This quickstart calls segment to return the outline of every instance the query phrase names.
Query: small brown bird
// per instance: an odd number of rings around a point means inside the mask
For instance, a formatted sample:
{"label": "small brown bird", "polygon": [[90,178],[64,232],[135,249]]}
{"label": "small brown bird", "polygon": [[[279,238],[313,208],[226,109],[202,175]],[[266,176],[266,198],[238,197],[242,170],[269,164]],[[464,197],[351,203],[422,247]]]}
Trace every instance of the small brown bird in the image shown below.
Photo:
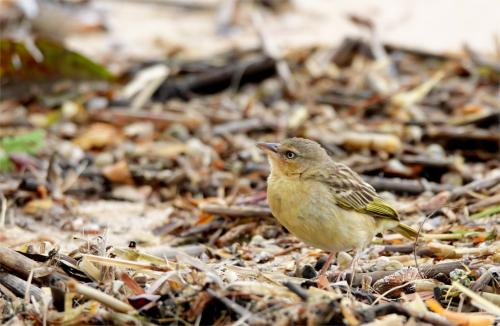
{"label": "small brown bird", "polygon": [[375,235],[387,229],[392,229],[413,240],[417,234],[414,229],[400,222],[397,211],[381,198],[372,186],[367,183],[355,172],[345,165],[334,161],[317,142],[301,138],[291,138],[279,143],[257,143],[258,147],[266,152],[272,170],[268,179],[268,202],[273,214],[281,224],[301,240],[307,244],[330,252],[327,262],[323,265],[320,275],[325,273],[334,257],[335,252],[354,249],[358,251],[366,247]]}

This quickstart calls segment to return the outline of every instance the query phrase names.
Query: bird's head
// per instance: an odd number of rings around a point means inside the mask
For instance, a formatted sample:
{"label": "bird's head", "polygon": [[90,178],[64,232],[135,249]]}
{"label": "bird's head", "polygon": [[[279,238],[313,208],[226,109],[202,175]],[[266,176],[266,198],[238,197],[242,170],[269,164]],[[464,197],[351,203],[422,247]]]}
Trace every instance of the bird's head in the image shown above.
{"label": "bird's head", "polygon": [[272,174],[289,176],[300,175],[311,169],[318,169],[330,159],[326,151],[317,142],[302,138],[291,138],[285,140],[280,143],[259,143],[256,145],[267,154],[271,167],[271,172]]}

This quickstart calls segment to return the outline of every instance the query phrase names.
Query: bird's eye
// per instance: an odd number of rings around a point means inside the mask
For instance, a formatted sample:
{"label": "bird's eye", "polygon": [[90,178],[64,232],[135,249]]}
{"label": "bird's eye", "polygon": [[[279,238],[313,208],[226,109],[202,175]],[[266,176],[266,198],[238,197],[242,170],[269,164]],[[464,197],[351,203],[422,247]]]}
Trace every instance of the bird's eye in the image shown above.
{"label": "bird's eye", "polygon": [[296,156],[296,154],[294,152],[290,151],[286,151],[285,154],[286,158],[291,159],[295,158]]}

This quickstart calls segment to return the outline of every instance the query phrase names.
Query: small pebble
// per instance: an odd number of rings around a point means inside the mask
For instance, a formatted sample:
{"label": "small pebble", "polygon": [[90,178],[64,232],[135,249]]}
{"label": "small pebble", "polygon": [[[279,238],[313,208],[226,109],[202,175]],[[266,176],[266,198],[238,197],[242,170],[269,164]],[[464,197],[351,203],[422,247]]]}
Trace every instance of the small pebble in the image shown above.
{"label": "small pebble", "polygon": [[99,154],[94,157],[94,164],[99,167],[101,167],[112,164],[114,161],[114,159],[113,154],[112,154],[108,152],[104,152]]}
{"label": "small pebble", "polygon": [[88,101],[87,100],[86,107],[89,111],[95,110],[102,109],[106,108],[109,104],[109,102],[107,98],[103,97],[93,97],[93,98]]}
{"label": "small pebble", "polygon": [[124,129],[124,134],[129,137],[152,137],[154,133],[154,127],[153,123],[149,122],[137,122],[127,125]]}
{"label": "small pebble", "polygon": [[353,259],[353,257],[346,252],[339,252],[337,256],[337,264],[340,270],[344,270],[348,269]]}
{"label": "small pebble", "polygon": [[391,260],[390,258],[386,257],[380,257],[376,262],[376,270],[387,271],[395,270],[399,270],[403,268],[404,267],[402,263],[396,260]]}
{"label": "small pebble", "polygon": [[204,262],[208,262],[210,259],[207,254],[203,252],[200,256],[200,260]]}
{"label": "small pebble", "polygon": [[177,124],[172,124],[165,132],[165,134],[176,138],[183,141],[187,141],[189,139],[190,135],[189,129],[185,126],[181,124],[175,123]]}
{"label": "small pebble", "polygon": [[140,286],[144,286],[145,285],[147,281],[147,277],[144,275],[137,275],[133,278]]}
{"label": "small pebble", "polygon": [[79,147],[70,142],[66,141],[62,141],[59,145],[57,149],[58,154],[68,161],[72,164],[78,164],[85,156],[85,154],[83,150]]}
{"label": "small pebble", "polygon": [[71,122],[62,122],[56,127],[58,128],[57,132],[59,132],[60,136],[68,138],[72,138],[77,136],[76,135],[78,131],[78,127],[75,123]]}
{"label": "small pebble", "polygon": [[257,234],[258,235],[253,236],[250,242],[250,244],[257,246],[262,246],[264,243],[264,239],[261,235]]}
{"label": "small pebble", "polygon": [[[295,262],[292,260],[289,261],[283,264],[283,266],[286,271],[294,271],[295,269]],[[296,274],[295,276],[297,276]]]}
{"label": "small pebble", "polygon": [[275,227],[266,227],[263,233],[263,237],[266,239],[273,239],[277,238],[279,231],[279,229]]}
{"label": "small pebble", "polygon": [[445,157],[446,155],[446,153],[442,146],[438,144],[432,144],[427,147],[427,151],[431,156],[438,157]]}
{"label": "small pebble", "polygon": [[246,265],[244,261],[240,259],[238,259],[238,260],[234,262],[234,266],[241,267],[246,267]]}
{"label": "small pebble", "polygon": [[62,116],[66,119],[70,119],[74,118],[78,114],[80,110],[80,106],[76,103],[71,101],[65,101],[62,106],[61,111]]}
{"label": "small pebble", "polygon": [[238,279],[238,275],[234,272],[230,270],[226,270],[222,273],[225,281],[226,281],[230,284],[237,281]]}
{"label": "small pebble", "polygon": [[119,280],[115,280],[113,281],[112,282],[112,287],[111,292],[115,294],[118,294],[120,289],[123,287],[124,283],[124,282]]}
{"label": "small pebble", "polygon": [[258,263],[263,263],[268,261],[272,259],[273,258],[271,254],[265,251],[262,251],[255,256],[253,260]]}
{"label": "small pebble", "polygon": [[318,273],[316,271],[310,264],[305,264],[302,268],[301,273],[301,277],[302,277],[306,279],[312,279],[316,277]]}

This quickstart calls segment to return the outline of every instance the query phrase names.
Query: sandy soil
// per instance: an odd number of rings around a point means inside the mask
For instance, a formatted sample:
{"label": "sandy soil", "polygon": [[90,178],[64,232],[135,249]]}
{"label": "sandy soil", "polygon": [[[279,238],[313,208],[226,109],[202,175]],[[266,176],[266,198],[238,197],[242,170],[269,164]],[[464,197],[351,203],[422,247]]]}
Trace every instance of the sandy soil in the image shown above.
{"label": "sandy soil", "polygon": [[[366,36],[366,32],[355,26],[346,19],[347,14],[354,13],[371,18],[378,24],[382,41],[439,52],[460,52],[465,43],[482,52],[492,54],[496,52],[495,39],[500,38],[500,24],[498,24],[500,8],[500,1],[490,0],[429,0],[387,1],[363,0],[354,1],[344,0],[329,1],[321,0],[295,0],[292,9],[278,15],[267,12],[264,13],[265,30],[282,48],[313,44],[337,45],[346,35],[362,35]],[[110,29],[109,33],[76,36],[67,40],[72,47],[99,60],[109,61],[111,56],[115,58],[120,54],[124,54],[128,57],[145,58],[160,58],[177,46],[182,47],[187,55],[202,57],[232,47],[246,47],[258,44],[258,40],[250,22],[250,10],[247,5],[238,12],[236,28],[226,35],[218,35],[216,31],[216,8],[219,1],[203,1],[213,6],[215,10],[192,11],[158,4],[112,1],[97,1],[95,5],[105,14]]]}

